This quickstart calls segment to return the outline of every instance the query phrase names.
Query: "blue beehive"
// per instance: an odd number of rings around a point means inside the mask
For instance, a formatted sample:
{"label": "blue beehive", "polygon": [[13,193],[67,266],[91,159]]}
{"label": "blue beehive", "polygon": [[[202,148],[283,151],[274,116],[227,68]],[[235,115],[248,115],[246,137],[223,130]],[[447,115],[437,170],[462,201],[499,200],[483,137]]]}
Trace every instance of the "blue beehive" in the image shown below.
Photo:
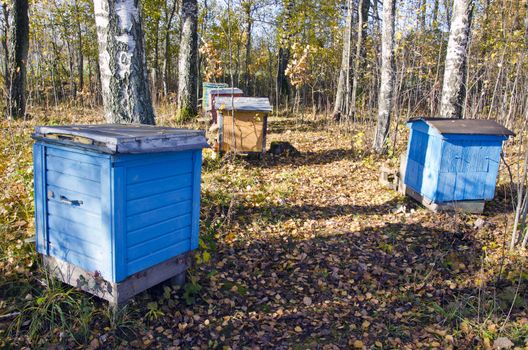
{"label": "blue beehive", "polygon": [[475,201],[478,206],[468,207],[470,211],[482,212],[484,201],[493,199],[498,172],[503,141],[514,133],[492,120],[447,119],[433,118],[418,118],[409,120],[408,126],[411,130],[408,147],[405,169],[404,182],[407,192],[420,200],[438,205],[448,204],[453,205],[461,205],[466,201]]}
{"label": "blue beehive", "polygon": [[45,263],[65,282],[82,288],[113,302],[118,303],[159,282],[185,272],[184,254],[198,247],[201,165],[202,148],[207,147],[204,132],[142,125],[88,125],[84,126],[38,127],[33,137],[36,141],[34,149],[35,204],[37,251],[43,255]]}

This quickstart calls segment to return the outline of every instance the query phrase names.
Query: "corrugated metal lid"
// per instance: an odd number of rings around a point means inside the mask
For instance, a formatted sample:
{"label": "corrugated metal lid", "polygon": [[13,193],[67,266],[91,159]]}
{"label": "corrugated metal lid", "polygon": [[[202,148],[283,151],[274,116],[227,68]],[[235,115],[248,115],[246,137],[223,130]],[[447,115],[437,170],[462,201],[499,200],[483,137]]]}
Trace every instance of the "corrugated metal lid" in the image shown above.
{"label": "corrugated metal lid", "polygon": [[216,95],[235,94],[243,94],[243,92],[241,89],[237,88],[212,88],[207,90],[207,92],[211,95]]}
{"label": "corrugated metal lid", "polygon": [[441,134],[453,134],[488,135],[496,135],[509,136],[516,135],[511,131],[500,124],[492,120],[474,119],[464,119],[442,118],[425,118],[419,117],[409,119],[408,123],[419,121],[423,121],[435,129]]}
{"label": "corrugated metal lid", "polygon": [[209,147],[205,137],[205,131],[135,124],[99,124],[93,125],[47,126],[37,126],[32,137],[36,139],[97,150],[106,153],[145,153],[179,151]]}
{"label": "corrugated metal lid", "polygon": [[234,110],[243,111],[251,111],[272,112],[272,107],[268,98],[248,97],[217,97],[215,100],[215,108],[219,110],[232,110],[234,104]]}

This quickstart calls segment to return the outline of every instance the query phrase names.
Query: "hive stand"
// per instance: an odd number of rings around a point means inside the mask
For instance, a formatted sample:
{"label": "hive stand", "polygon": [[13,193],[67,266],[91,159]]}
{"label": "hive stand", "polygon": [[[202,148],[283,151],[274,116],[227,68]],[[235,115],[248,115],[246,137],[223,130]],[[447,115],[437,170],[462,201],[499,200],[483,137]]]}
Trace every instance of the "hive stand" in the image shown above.
{"label": "hive stand", "polygon": [[137,273],[118,283],[108,281],[102,278],[98,272],[89,272],[77,266],[52,256],[42,255],[43,263],[50,274],[63,282],[108,301],[113,306],[122,306],[134,296],[162,282],[169,280],[174,284],[181,286],[185,284],[186,271],[190,265],[191,259],[191,253],[186,253],[168,260]]}

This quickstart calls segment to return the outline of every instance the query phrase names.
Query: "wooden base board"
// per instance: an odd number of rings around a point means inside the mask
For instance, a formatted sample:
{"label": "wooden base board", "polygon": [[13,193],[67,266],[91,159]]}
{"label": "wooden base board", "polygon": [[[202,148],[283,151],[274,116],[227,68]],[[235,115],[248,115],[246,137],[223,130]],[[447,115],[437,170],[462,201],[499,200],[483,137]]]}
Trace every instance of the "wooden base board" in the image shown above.
{"label": "wooden base board", "polygon": [[107,301],[111,304],[116,306],[124,304],[131,298],[151,287],[170,279],[172,283],[181,285],[185,283],[185,275],[187,270],[190,265],[190,253],[186,253],[172,258],[166,261],[139,272],[120,282],[110,282],[103,279],[94,272],[89,272],[72,264],[51,256],[42,255],[44,265],[51,274],[63,282],[87,292]]}
{"label": "wooden base board", "polygon": [[434,212],[448,212],[459,211],[468,213],[481,214],[484,212],[485,201],[460,201],[456,202],[436,203],[407,186],[405,186],[404,190],[406,194],[420,203],[430,210]]}

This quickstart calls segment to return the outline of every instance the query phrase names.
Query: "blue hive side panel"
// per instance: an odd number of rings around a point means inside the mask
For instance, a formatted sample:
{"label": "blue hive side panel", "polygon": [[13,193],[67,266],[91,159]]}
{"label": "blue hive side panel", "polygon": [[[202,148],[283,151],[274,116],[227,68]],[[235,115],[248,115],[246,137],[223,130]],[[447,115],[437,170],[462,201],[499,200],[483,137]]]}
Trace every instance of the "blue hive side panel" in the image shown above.
{"label": "blue hive side panel", "polygon": [[447,138],[444,143],[437,197],[437,202],[445,202],[469,200],[489,200],[493,199],[498,171],[503,137],[494,137],[474,135],[468,136],[463,137],[455,137]]}
{"label": "blue hive side panel", "polygon": [[406,169],[404,182],[409,187],[428,198],[434,199],[438,178],[438,172],[441,156],[441,146],[442,142],[441,138],[433,133],[429,133],[428,127],[420,124],[426,124],[421,122],[411,123],[411,133],[408,148],[408,152]]}
{"label": "blue hive side panel", "polygon": [[[120,175],[115,175],[114,184],[119,176],[123,178],[123,203],[125,203],[122,214],[125,219],[121,229],[124,233],[121,243],[124,249],[122,255],[116,257],[116,261],[119,280],[178,255],[191,250],[193,230],[193,193],[195,181],[194,156],[198,151],[190,151],[163,153],[144,155],[120,155],[115,165],[115,172],[121,166]],[[119,266],[120,262],[125,262],[125,266]]]}
{"label": "blue hive side panel", "polygon": [[108,167],[104,168],[103,164],[108,163],[108,156],[58,146],[36,143],[35,148],[41,148],[36,154],[41,160],[35,164],[36,169],[45,163],[45,174],[36,182],[41,190],[37,192],[38,203],[36,207],[39,226],[37,230],[40,234],[37,243],[37,249],[41,253],[50,255],[80,267],[88,271],[99,271],[105,279],[112,280],[111,255],[112,256],[109,227],[102,221],[104,204],[109,202],[108,193],[101,190],[101,186],[109,175]]}
{"label": "blue hive side panel", "polygon": [[34,180],[34,191],[35,213],[36,241],[36,248],[39,253],[48,255],[47,232],[47,214],[46,191],[46,185],[45,181],[46,177],[46,168],[45,147],[40,143],[35,143],[33,147]]}

